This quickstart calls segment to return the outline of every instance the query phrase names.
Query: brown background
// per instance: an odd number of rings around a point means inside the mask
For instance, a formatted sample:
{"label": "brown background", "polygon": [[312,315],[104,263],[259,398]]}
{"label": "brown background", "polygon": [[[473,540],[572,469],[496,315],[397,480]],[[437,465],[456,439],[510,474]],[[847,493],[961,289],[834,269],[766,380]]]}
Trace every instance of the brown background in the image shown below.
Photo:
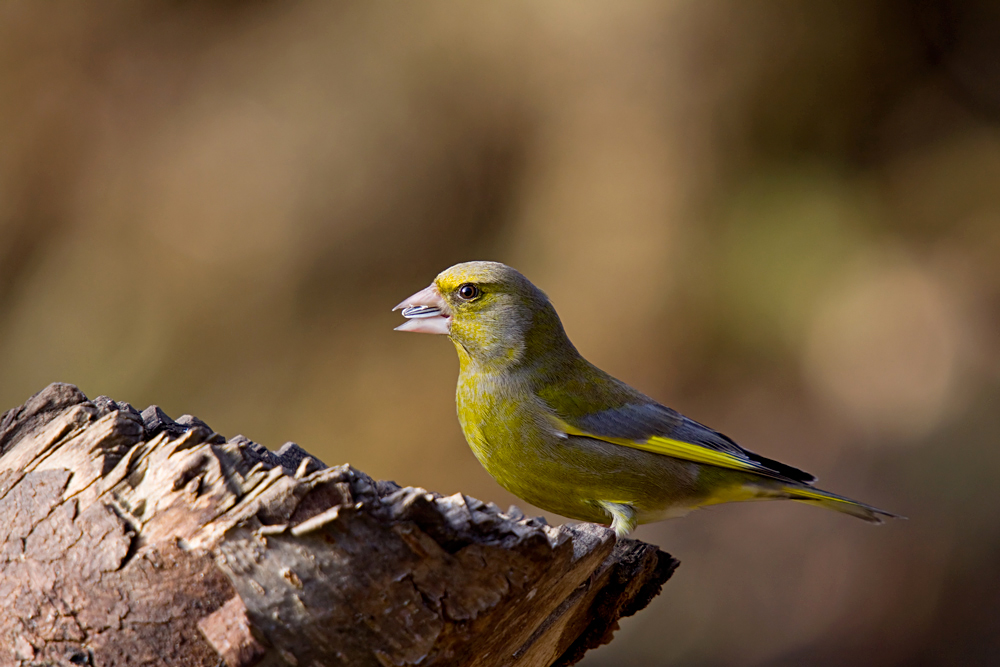
{"label": "brown background", "polygon": [[0,17],[0,406],[12,407],[53,380],[77,383],[85,392],[200,416],[226,436],[242,433],[273,448],[292,439],[330,463],[350,462],[374,476],[505,504],[516,501],[485,475],[465,445],[454,417],[455,354],[446,340],[394,333],[391,306],[458,260],[495,259],[515,265],[550,294],[578,348],[596,364],[753,449],[819,474],[823,486],[910,516],[881,529],[796,504],[725,506],[637,531],[683,560],[666,592],[584,665],[991,665],[1000,662],[1000,334],[1000,11],[992,1],[692,0],[670,2],[342,3],[315,2],[2,2]]}

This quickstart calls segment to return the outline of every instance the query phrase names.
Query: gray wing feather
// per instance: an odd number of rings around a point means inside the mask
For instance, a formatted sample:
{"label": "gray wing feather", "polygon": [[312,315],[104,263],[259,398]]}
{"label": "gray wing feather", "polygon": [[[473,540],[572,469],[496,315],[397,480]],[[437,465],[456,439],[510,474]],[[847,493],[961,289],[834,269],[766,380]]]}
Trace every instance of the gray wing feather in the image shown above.
{"label": "gray wing feather", "polygon": [[629,404],[619,408],[606,410],[574,420],[581,429],[600,437],[612,437],[633,440],[644,440],[654,436],[660,436],[694,444],[736,456],[763,466],[773,472],[792,480],[808,484],[814,481],[815,477],[799,469],[756,454],[741,447],[728,437],[687,417],[667,407],[654,402]]}

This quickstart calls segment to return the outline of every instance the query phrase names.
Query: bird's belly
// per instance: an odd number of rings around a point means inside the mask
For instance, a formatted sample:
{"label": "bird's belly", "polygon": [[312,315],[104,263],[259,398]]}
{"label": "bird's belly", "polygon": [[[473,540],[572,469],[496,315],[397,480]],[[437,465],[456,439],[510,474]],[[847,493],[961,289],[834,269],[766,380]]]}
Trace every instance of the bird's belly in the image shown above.
{"label": "bird's belly", "polygon": [[611,519],[599,503],[603,501],[632,505],[637,511],[640,524],[683,515],[702,502],[703,496],[698,484],[699,465],[623,446],[583,437],[560,438],[544,432],[526,433],[497,442],[486,431],[469,440],[473,450],[485,469],[506,489],[535,506],[573,519],[605,523]]}

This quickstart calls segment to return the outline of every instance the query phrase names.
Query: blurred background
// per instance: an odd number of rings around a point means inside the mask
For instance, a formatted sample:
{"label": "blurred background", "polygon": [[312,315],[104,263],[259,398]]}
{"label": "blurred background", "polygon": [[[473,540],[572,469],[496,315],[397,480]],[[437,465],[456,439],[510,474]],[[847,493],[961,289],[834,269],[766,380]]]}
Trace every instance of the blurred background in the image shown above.
{"label": "blurred background", "polygon": [[625,622],[613,643],[588,655],[584,666],[1000,665],[1000,54],[1000,5],[989,0],[692,0],[633,2],[176,2],[0,3],[0,410],[13,407],[53,380],[75,383],[88,393],[199,416],[228,438],[241,433],[274,449],[292,439],[330,464],[349,462],[373,476],[507,505],[517,501],[486,476],[465,445],[454,415],[455,354],[447,340],[392,332],[402,319],[389,308],[459,260],[494,259],[513,265],[548,292],[579,350],[597,365],[754,450],[819,474],[822,486],[911,517],[880,528],[794,503],[722,506],[637,531],[683,561],[652,607]]}

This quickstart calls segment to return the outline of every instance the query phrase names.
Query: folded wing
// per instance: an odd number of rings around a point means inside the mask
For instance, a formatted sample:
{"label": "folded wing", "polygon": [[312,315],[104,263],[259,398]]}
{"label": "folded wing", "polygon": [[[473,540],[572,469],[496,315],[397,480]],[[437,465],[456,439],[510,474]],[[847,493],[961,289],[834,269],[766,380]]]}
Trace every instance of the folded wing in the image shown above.
{"label": "folded wing", "polygon": [[655,402],[630,404],[577,417],[556,417],[556,426],[569,435],[588,437],[693,462],[750,472],[777,479],[809,484],[815,481],[815,477],[801,470],[759,455],[742,448],[728,437]]}

